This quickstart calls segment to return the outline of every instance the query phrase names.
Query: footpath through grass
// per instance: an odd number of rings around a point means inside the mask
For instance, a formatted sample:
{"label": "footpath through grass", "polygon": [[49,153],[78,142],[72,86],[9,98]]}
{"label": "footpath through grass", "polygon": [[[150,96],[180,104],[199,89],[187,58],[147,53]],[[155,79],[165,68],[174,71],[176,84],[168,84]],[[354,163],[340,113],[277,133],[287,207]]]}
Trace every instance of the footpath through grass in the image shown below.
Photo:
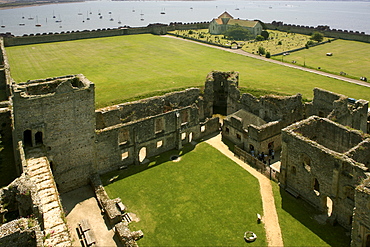
{"label": "footpath through grass", "polygon": [[[128,211],[136,214],[141,220],[137,223],[130,223],[130,228],[135,230],[142,229],[145,237],[137,243],[142,246],[267,246],[263,224],[256,223],[256,214],[263,212],[258,180],[207,143],[201,143],[195,146],[188,144],[179,152],[174,150],[152,158],[150,163],[146,165],[138,165],[122,171],[109,173],[102,176],[102,180],[108,193],[111,198],[120,197],[124,204],[128,206]],[[258,237],[254,243],[246,243],[243,238],[245,231],[254,231]],[[180,161],[176,162],[170,161],[171,155],[180,155]],[[113,183],[109,183],[110,178],[117,176]]]}
{"label": "footpath through grass", "polygon": [[204,86],[206,76],[211,70],[230,71],[238,71],[240,75],[240,86],[250,90],[272,91],[290,95],[301,93],[304,98],[312,99],[313,95],[312,91],[314,87],[318,87],[354,98],[370,100],[370,89],[334,79],[282,66],[209,47],[177,39],[146,34],[62,42],[11,47],[6,48],[11,68],[11,74],[16,82],[72,74],[81,73],[96,84],[96,108],[107,106],[142,97],[155,94],[159,95],[172,90],[194,86],[200,87]]}
{"label": "footpath through grass", "polygon": [[276,208],[278,215],[283,238],[284,246],[333,246],[342,247],[350,246],[350,237],[349,232],[346,232],[345,229],[338,225],[337,226],[333,226],[327,223],[325,224],[320,224],[314,219],[319,213],[311,206],[302,200],[295,198],[279,187],[276,183],[272,183]]}

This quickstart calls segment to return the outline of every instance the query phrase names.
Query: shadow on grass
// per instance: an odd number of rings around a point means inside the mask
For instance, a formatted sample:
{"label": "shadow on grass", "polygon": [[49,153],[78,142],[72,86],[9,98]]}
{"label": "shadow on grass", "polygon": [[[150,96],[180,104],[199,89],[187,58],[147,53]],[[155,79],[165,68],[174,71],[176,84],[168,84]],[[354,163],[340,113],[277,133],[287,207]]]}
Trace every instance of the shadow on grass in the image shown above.
{"label": "shadow on grass", "polygon": [[[280,194],[282,202],[281,208],[288,213],[324,241],[331,246],[350,246],[350,236],[347,236],[346,232],[347,232],[344,228],[338,225],[334,226],[328,223],[321,224],[313,218],[317,215],[323,214],[314,208],[314,207],[303,200],[298,198],[298,199],[295,198],[280,187]],[[279,221],[283,220],[279,216]],[[286,222],[288,226],[290,222]],[[307,246],[311,245],[307,242]],[[289,229],[293,231],[295,229]],[[293,239],[291,242],[295,241]],[[294,236],[291,237],[294,238]]]}
{"label": "shadow on grass", "polygon": [[104,186],[108,185],[110,182],[111,184],[110,180],[113,176],[114,177],[114,181],[117,181],[131,176],[146,170],[153,168],[166,162],[170,162],[172,156],[179,156],[181,159],[181,156],[186,154],[194,150],[195,146],[195,145],[189,143],[185,145],[184,145],[182,149],[180,150],[173,149],[155,156],[149,158],[149,162],[143,163],[145,164],[136,165],[132,165],[128,167],[129,168],[117,172],[117,171],[108,172],[108,173],[102,175],[101,178],[103,185]]}

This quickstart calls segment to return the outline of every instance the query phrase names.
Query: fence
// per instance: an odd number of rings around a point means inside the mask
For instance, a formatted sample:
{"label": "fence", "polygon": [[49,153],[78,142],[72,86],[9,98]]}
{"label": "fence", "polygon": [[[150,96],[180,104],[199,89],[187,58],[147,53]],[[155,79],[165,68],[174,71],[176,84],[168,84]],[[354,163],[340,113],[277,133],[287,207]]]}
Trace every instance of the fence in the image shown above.
{"label": "fence", "polygon": [[280,173],[269,166],[260,161],[250,154],[244,150],[235,145],[234,148],[234,152],[235,156],[252,167],[271,180],[276,181],[274,182],[279,182],[279,177]]}

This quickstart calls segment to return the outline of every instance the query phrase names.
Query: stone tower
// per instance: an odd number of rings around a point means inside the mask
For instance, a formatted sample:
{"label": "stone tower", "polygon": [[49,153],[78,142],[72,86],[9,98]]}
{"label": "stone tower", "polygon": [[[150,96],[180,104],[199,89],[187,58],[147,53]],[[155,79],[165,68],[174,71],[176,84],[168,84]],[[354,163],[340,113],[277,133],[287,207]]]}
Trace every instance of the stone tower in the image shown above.
{"label": "stone tower", "polygon": [[12,86],[13,96],[13,108],[14,116],[13,135],[15,147],[21,140],[26,154],[26,158],[38,156],[47,156],[50,162],[53,174],[60,192],[66,191],[77,187],[87,183],[88,179],[94,168],[95,150],[94,152],[95,140],[94,84],[82,75],[53,78],[44,80],[29,81],[25,83],[16,84]]}

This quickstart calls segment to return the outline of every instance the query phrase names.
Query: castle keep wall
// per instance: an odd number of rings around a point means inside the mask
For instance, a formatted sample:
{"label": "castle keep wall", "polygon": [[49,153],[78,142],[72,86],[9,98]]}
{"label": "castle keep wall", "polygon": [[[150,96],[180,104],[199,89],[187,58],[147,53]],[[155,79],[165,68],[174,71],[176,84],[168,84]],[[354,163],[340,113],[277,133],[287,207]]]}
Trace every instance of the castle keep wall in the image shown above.
{"label": "castle keep wall", "polygon": [[94,103],[94,85],[81,75],[77,76],[70,76],[62,78],[53,78],[42,81],[34,81],[13,85],[14,90],[13,107],[17,109],[14,113],[14,138],[17,140],[22,140],[26,148],[38,147],[43,148],[52,164],[54,176],[61,192],[74,188],[87,183],[90,174],[94,169],[94,156],[95,126]]}
{"label": "castle keep wall", "polygon": [[[354,195],[356,186],[361,183],[361,179],[366,177],[365,173],[368,169],[349,157],[344,153],[346,149],[354,148],[365,139],[366,136],[357,131],[350,131],[344,127],[327,119],[321,118],[314,116],[283,129],[282,134],[282,141],[281,172],[280,181],[283,187],[291,189],[320,210],[327,213],[331,222],[338,222],[347,229],[351,229],[353,210],[355,203]],[[342,143],[344,150],[332,150],[331,142],[320,140],[321,144],[312,136],[306,134],[310,132],[316,132],[318,136],[322,134],[326,133],[326,139],[347,140],[349,143]],[[332,201],[332,206],[327,202]]]}

